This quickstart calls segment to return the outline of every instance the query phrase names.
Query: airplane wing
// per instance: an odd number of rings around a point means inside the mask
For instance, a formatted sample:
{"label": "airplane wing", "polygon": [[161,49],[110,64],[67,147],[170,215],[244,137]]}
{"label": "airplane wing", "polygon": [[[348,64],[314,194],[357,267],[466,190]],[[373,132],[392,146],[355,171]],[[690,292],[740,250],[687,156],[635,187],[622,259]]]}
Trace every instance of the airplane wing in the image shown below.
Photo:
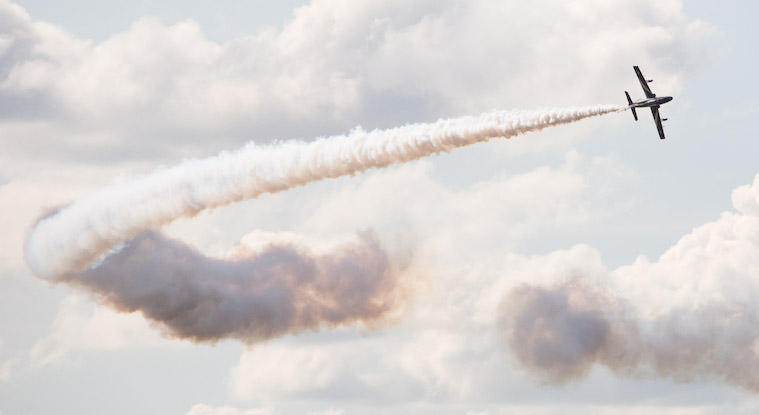
{"label": "airplane wing", "polygon": [[653,98],[657,96],[651,91],[651,90],[646,80],[642,74],[638,66],[634,66],[634,69],[641,85],[644,92],[647,98]]}
{"label": "airplane wing", "polygon": [[652,106],[654,107],[650,107],[653,115],[654,120],[656,124],[660,138],[661,139],[665,139],[662,122],[659,112],[659,107],[657,106]]}

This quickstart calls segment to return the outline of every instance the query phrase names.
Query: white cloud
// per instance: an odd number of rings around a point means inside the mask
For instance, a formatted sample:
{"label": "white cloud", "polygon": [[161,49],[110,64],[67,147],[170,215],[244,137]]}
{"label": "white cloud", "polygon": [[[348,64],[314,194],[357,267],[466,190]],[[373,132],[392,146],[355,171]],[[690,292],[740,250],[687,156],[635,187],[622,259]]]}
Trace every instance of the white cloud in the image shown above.
{"label": "white cloud", "polygon": [[14,371],[18,364],[18,359],[10,359],[0,364],[0,381],[9,381],[13,375]]}
{"label": "white cloud", "polygon": [[745,215],[755,216],[759,216],[759,175],[757,175],[752,184],[739,187],[734,190],[732,196],[733,204],[735,208]]}
{"label": "white cloud", "polygon": [[[99,138],[89,151],[110,157],[128,157],[133,146],[151,142],[156,153],[172,151],[175,144],[188,148],[219,150],[251,139],[264,140],[339,132],[360,123],[369,128],[508,107],[590,104],[599,101],[620,101],[609,85],[619,85],[629,78],[629,62],[641,63],[655,73],[673,73],[660,81],[665,89],[676,91],[681,63],[700,58],[694,42],[708,33],[708,28],[684,18],[679,1],[625,1],[609,4],[593,1],[567,3],[553,0],[530,3],[476,1],[414,2],[350,2],[349,8],[343,0],[318,0],[296,10],[293,20],[279,30],[269,28],[257,34],[220,44],[207,40],[196,23],[188,20],[167,27],[155,18],[141,18],[129,29],[95,45],[78,39],[49,24],[35,22],[18,7],[7,3],[0,5],[13,30],[4,35],[0,96],[27,117],[38,118],[53,112],[66,115],[67,120],[59,119],[58,142],[52,144],[63,150],[81,142],[81,131],[94,131]],[[552,69],[561,64],[561,73]]]}
{"label": "white cloud", "polygon": [[[268,402],[309,400],[326,402],[347,401],[382,404],[408,402],[426,398],[435,399],[448,399],[462,394],[454,389],[461,384],[449,371],[453,369],[444,363],[452,357],[448,341],[454,336],[435,330],[426,331],[423,341],[407,334],[383,334],[369,335],[365,338],[343,332],[320,335],[328,339],[314,342],[307,339],[291,339],[281,342],[268,343],[246,351],[230,374],[230,392],[234,398],[243,400],[260,399]],[[426,342],[435,339],[443,341],[431,344]]]}
{"label": "white cloud", "polygon": [[[615,360],[589,360],[589,366],[571,374],[580,376],[599,362],[612,367],[622,376],[660,377],[678,382],[720,381],[752,391],[758,358],[756,337],[749,329],[755,321],[759,282],[759,218],[728,212],[684,236],[656,262],[641,258],[630,265],[610,270],[597,249],[584,244],[542,255],[528,256],[505,252],[480,254],[457,227],[470,221],[465,215],[455,215],[462,221],[446,229],[446,220],[434,223],[443,227],[438,238],[449,232],[459,236],[459,252],[441,250],[446,254],[420,258],[419,269],[433,274],[423,286],[410,312],[398,326],[365,339],[328,340],[334,335],[322,333],[324,340],[317,342],[297,338],[267,344],[245,352],[231,374],[230,389],[237,399],[326,399],[342,397],[337,390],[366,402],[374,399],[370,391],[383,390],[383,402],[488,401],[506,403],[515,398],[508,389],[532,391],[523,383],[530,373],[514,371],[499,339],[499,307],[506,293],[523,283],[545,288],[572,279],[580,279],[590,291],[581,291],[574,301],[584,304],[574,317],[582,324],[592,312],[609,321],[628,341],[623,349],[607,349]],[[369,179],[358,188],[340,187],[345,193],[362,192],[362,187],[376,191],[380,200],[386,194]],[[660,391],[658,398],[675,405],[686,404],[673,392]],[[678,346],[684,354],[676,359],[664,349]],[[741,187],[737,193],[754,198],[755,188]],[[331,219],[315,210],[318,224]],[[395,172],[373,175],[378,182]],[[415,177],[413,169],[402,174],[404,178]],[[457,197],[454,193],[443,200],[454,203]],[[684,411],[699,411],[694,407],[683,407]],[[446,246],[428,243],[425,248]]]}
{"label": "white cloud", "polygon": [[341,409],[328,409],[328,410],[309,412],[308,415],[343,415],[345,414],[345,410]]}
{"label": "white cloud", "polygon": [[[754,393],[759,392],[759,336],[754,329],[759,317],[759,216],[725,211],[718,219],[700,226],[682,238],[654,262],[640,256],[634,263],[609,272],[594,272],[584,269],[582,260],[578,270],[556,268],[553,284],[531,281],[504,298],[502,325],[506,337],[519,362],[550,383],[562,383],[584,375],[594,364],[605,365],[620,375],[667,378],[681,383],[707,379],[721,381]],[[759,193],[759,186],[741,186],[734,193],[735,207],[745,212]]]}
{"label": "white cloud", "polygon": [[[697,227],[689,234],[684,236],[657,260],[653,262],[642,256],[632,264],[615,271],[615,280],[624,294],[638,304],[651,304],[645,311],[650,314],[665,313],[678,308],[698,307],[708,304],[751,304],[759,295],[759,258],[756,254],[759,249],[759,216],[756,211],[755,201],[759,199],[759,180],[754,179],[754,184],[739,187],[733,191],[733,206],[741,212],[725,212],[716,220]],[[640,283],[643,278],[646,284]]]}
{"label": "white cloud", "polygon": [[264,345],[243,354],[234,370],[231,374],[233,395],[245,397],[254,396],[289,396],[314,390],[324,389],[337,377],[339,368],[338,363],[327,351],[317,347],[303,348],[282,346],[274,347]]}
{"label": "white cloud", "polygon": [[[501,175],[473,184],[465,189],[451,189],[435,180],[431,162],[423,161],[392,170],[378,172],[359,182],[344,183],[331,194],[320,196],[308,204],[314,207],[303,227],[304,231],[317,233],[332,232],[338,229],[346,231],[364,226],[373,226],[387,233],[408,231],[429,237],[431,243],[448,252],[456,250],[457,242],[447,236],[460,238],[465,235],[484,249],[493,249],[489,243],[495,239],[510,245],[544,229],[571,225],[584,222],[591,210],[582,200],[587,184],[585,177],[568,165],[555,169],[547,166],[513,176]],[[497,249],[502,252],[502,245]]]}
{"label": "white cloud", "polygon": [[[685,17],[680,1],[498,2],[361,2],[314,1],[281,30],[271,29],[223,44],[210,42],[191,20],[168,26],[151,17],[97,45],[76,39],[59,28],[30,20],[19,7],[0,1],[0,18],[12,22],[13,33],[0,33],[0,118],[6,141],[2,167],[15,166],[0,197],[22,205],[12,211],[35,211],[48,191],[59,201],[93,186],[105,170],[87,169],[93,180],[72,173],[87,163],[153,157],[169,162],[186,155],[205,155],[252,139],[263,140],[340,132],[359,123],[368,128],[498,108],[620,101],[618,84],[638,88],[629,71],[631,62],[646,66],[665,90],[678,91],[682,71],[700,56],[699,40],[709,28]],[[598,250],[584,244],[542,255],[529,255],[524,242],[544,231],[596,225],[608,199],[594,194],[600,182],[613,192],[617,160],[574,160],[571,152],[563,163],[512,175],[502,174],[459,189],[437,176],[431,161],[317,186],[229,208],[174,228],[184,237],[208,223],[207,246],[259,227],[294,229],[318,236],[349,233],[373,225],[388,239],[395,230],[414,232],[429,278],[412,311],[400,326],[364,337],[348,334],[347,342],[314,346],[308,336],[267,344],[244,353],[230,377],[230,389],[236,398],[305,399],[371,397],[371,391],[382,390],[385,401],[516,400],[535,392],[497,349],[494,324],[497,306],[504,293],[520,281],[549,284],[560,273],[580,273],[600,281],[644,310],[658,315],[693,301],[723,302],[754,296],[754,282],[743,266],[754,266],[750,212],[756,212],[755,194],[737,190],[735,206],[745,215],[730,214],[682,241],[658,262],[644,259],[610,272]],[[36,343],[32,356],[38,364],[52,363],[76,353],[164,344],[138,315],[117,315],[79,299],[65,301],[48,337]],[[3,205],[0,228],[12,230],[0,242],[18,268],[23,268],[20,251],[25,215],[5,215],[8,204]],[[190,409],[189,415],[269,413],[267,409],[245,410],[199,404]],[[701,412],[697,408],[653,406],[629,410],[656,413]],[[486,411],[554,413],[558,408],[526,405]],[[41,159],[65,161],[56,172],[43,172]],[[611,407],[589,406],[576,412],[612,412]],[[346,332],[319,333],[326,343]],[[40,185],[54,175],[72,178]],[[656,402],[676,400],[662,391]],[[31,202],[25,189],[36,188]],[[611,273],[618,282],[603,282]]]}
{"label": "white cloud", "polygon": [[29,359],[33,368],[66,361],[73,353],[112,351],[127,349],[163,347],[183,347],[179,342],[161,338],[138,313],[127,314],[115,312],[107,308],[96,306],[90,301],[78,295],[71,295],[62,302],[57,316],[47,336],[37,341],[29,352]]}
{"label": "white cloud", "polygon": [[577,404],[536,404],[532,405],[503,405],[496,408],[484,411],[476,411],[467,412],[467,415],[506,415],[515,413],[531,415],[549,415],[559,413],[571,415],[579,415],[591,413],[600,415],[615,414],[640,415],[703,415],[725,413],[737,413],[746,414],[751,413],[752,407],[747,407],[724,405],[711,405],[689,406],[679,405],[665,406],[650,404],[634,404],[630,405],[608,404],[593,405]]}
{"label": "white cloud", "polygon": [[[8,381],[11,377],[17,364],[17,359],[13,358],[9,359],[0,359],[0,382],[4,382]],[[3,340],[4,339],[0,338],[0,358],[3,358]]]}
{"label": "white cloud", "polygon": [[245,352],[230,375],[230,393],[237,399],[262,399],[267,401],[351,399],[360,402],[400,403],[425,401],[446,403],[488,401],[505,402],[516,397],[503,391],[524,381],[507,364],[496,335],[496,311],[502,295],[512,286],[525,279],[549,281],[556,277],[558,270],[589,269],[588,259],[595,261],[599,278],[606,271],[597,252],[589,247],[576,247],[570,250],[527,258],[516,255],[507,255],[491,260],[476,256],[456,267],[434,264],[420,267],[434,274],[421,290],[409,313],[398,326],[372,334],[365,338],[343,332],[318,334],[319,339],[299,338],[286,339],[257,346]]}
{"label": "white cloud", "polygon": [[259,408],[244,410],[235,408],[230,406],[214,407],[203,404],[196,404],[188,411],[186,415],[269,415],[275,412],[267,408]]}

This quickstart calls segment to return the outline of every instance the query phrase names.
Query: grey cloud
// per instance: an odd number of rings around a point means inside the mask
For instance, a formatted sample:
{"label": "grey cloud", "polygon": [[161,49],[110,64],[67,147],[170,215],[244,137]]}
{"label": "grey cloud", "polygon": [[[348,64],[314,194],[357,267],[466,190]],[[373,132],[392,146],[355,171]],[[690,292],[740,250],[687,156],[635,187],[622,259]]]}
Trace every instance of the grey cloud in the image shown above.
{"label": "grey cloud", "polygon": [[503,301],[500,310],[500,321],[502,333],[519,363],[537,374],[541,380],[555,384],[561,384],[586,375],[595,363],[627,371],[636,360],[639,348],[635,345],[639,328],[620,304],[606,293],[593,287],[588,287],[581,279],[572,279],[552,287],[531,286],[526,284],[513,289]]}
{"label": "grey cloud", "polygon": [[759,336],[755,329],[759,323],[756,307],[739,303],[728,305],[713,302],[685,309],[678,308],[662,316],[646,318],[635,313],[622,298],[611,295],[604,287],[588,285],[580,280],[571,280],[551,287],[524,285],[515,289],[504,299],[500,317],[502,333],[519,364],[537,375],[540,380],[553,384],[562,384],[587,375],[594,364],[602,365],[622,376],[668,378],[678,382],[691,382],[703,379],[717,379],[759,394],[759,355],[755,349]]}
{"label": "grey cloud", "polygon": [[[44,43],[44,36],[33,26],[30,18],[21,7],[2,1],[0,8],[0,122],[11,120],[38,120],[62,115],[60,109],[62,102],[58,102],[53,91],[48,87],[52,80],[47,77],[59,69],[60,61],[50,54],[48,49],[40,46]],[[26,81],[18,79],[16,75],[24,71],[37,73],[28,75]]]}
{"label": "grey cloud", "polygon": [[[123,180],[40,218],[30,231],[25,248],[27,264],[39,277],[85,287],[118,309],[141,312],[147,317],[165,324],[171,334],[204,342],[230,336],[249,341],[264,340],[290,331],[355,320],[370,321],[387,309],[374,298],[376,290],[382,295],[395,290],[383,283],[389,260],[354,249],[315,261],[289,247],[274,248],[247,261],[215,261],[202,257],[177,242],[165,240],[151,230],[213,208],[329,178],[334,178],[405,162],[497,138],[506,138],[624,110],[624,106],[598,106],[515,112],[493,112],[474,117],[465,117],[368,132],[358,129],[347,135],[320,138],[311,142],[294,141],[263,147],[251,145],[238,151],[202,160],[189,160],[170,168],[163,168],[144,176]],[[359,278],[368,272],[370,280]],[[237,296],[239,290],[247,295]]]}
{"label": "grey cloud", "polygon": [[371,233],[362,233],[358,242],[343,245],[328,253],[318,254],[295,243],[274,243],[257,252],[242,250],[231,258],[223,259],[210,258],[177,240],[172,240],[156,232],[149,232],[128,242],[96,266],[79,274],[66,275],[63,281],[91,292],[101,301],[117,310],[141,313],[171,336],[201,342],[213,342],[226,338],[234,338],[251,344],[289,333],[360,322],[369,325],[378,323],[393,313],[404,299],[406,293],[399,279],[401,271]]}
{"label": "grey cloud", "polygon": [[593,365],[602,365],[623,376],[664,377],[681,383],[707,379],[720,380],[753,393],[759,393],[759,297],[759,214],[759,174],[752,183],[733,190],[733,204],[737,211],[725,212],[717,219],[702,225],[683,237],[653,263],[641,256],[632,264],[604,273],[603,277],[586,278],[580,266],[567,277],[568,270],[557,269],[556,274],[570,279],[552,286],[534,284],[517,287],[504,297],[498,316],[502,335],[520,364],[546,382],[561,384],[587,374]]}

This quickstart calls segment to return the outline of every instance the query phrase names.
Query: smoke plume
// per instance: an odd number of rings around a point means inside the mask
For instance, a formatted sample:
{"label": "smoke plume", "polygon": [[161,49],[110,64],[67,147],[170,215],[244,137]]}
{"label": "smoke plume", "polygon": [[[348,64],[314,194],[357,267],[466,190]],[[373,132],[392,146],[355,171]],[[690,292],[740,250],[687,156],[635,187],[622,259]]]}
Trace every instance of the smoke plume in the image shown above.
{"label": "smoke plume", "polygon": [[496,111],[478,116],[442,120],[429,124],[414,124],[387,130],[362,131],[359,127],[346,135],[320,138],[310,142],[291,141],[262,146],[251,144],[238,151],[221,154],[212,158],[191,160],[107,187],[42,218],[30,231],[25,248],[27,264],[40,277],[85,288],[116,309],[138,311],[173,335],[200,341],[212,341],[229,336],[253,343],[288,332],[356,321],[372,324],[390,312],[402,293],[397,275],[403,264],[394,263],[373,237],[362,236],[358,242],[318,255],[292,243],[273,245],[261,252],[249,253],[239,258],[214,259],[206,257],[178,241],[167,239],[155,230],[179,218],[191,217],[208,209],[324,179],[356,174],[365,170],[405,162],[498,137],[505,138],[624,109],[618,106],[596,106],[547,110],[512,112]]}
{"label": "smoke plume", "polygon": [[679,383],[710,379],[719,380],[759,394],[759,242],[759,174],[751,185],[741,186],[733,191],[733,203],[738,212],[724,212],[717,220],[701,225],[683,237],[654,263],[641,256],[632,264],[591,277],[582,277],[584,265],[589,276],[599,267],[583,264],[584,258],[568,259],[567,263],[576,262],[570,270],[556,270],[557,275],[567,274],[575,276],[553,285],[524,285],[514,288],[503,298],[498,315],[501,333],[518,363],[548,384],[562,384],[583,376],[597,363],[620,375],[669,378]]}
{"label": "smoke plume", "polygon": [[604,291],[587,285],[581,279],[573,279],[553,287],[532,286],[527,284],[514,288],[502,302],[500,314],[502,332],[518,362],[524,367],[534,372],[540,380],[550,384],[562,384],[587,374],[595,362],[620,370],[628,370],[638,358],[634,344],[637,340],[639,328],[621,306]]}
{"label": "smoke plume", "polygon": [[264,193],[277,192],[318,180],[356,174],[365,170],[413,160],[499,137],[505,138],[624,109],[618,106],[594,106],[538,111],[509,112],[497,111],[478,116],[443,120],[430,124],[414,124],[392,129],[367,132],[357,128],[348,135],[321,138],[311,142],[290,141],[269,146],[248,145],[236,153],[223,153],[213,158],[189,160],[171,168],[163,168],[143,177],[108,187],[80,200],[37,223],[31,231],[26,244],[26,262],[36,274],[44,278],[54,279],[65,273],[81,271],[113,247],[146,231],[159,228],[179,218],[194,216],[204,210],[255,197]]}
{"label": "smoke plume", "polygon": [[200,342],[212,342],[225,338],[236,338],[248,343],[259,342],[291,332],[360,321],[366,324],[377,322],[391,313],[404,296],[403,286],[398,282],[399,270],[371,233],[361,233],[358,242],[345,243],[325,253],[318,254],[294,241],[277,241],[253,253],[244,247],[228,259],[208,258],[180,241],[169,239],[157,232],[150,231],[127,242],[123,248],[105,258],[102,263],[81,273],[64,276],[62,280],[92,292],[103,302],[120,311],[141,311],[145,317],[157,323],[168,335]]}
{"label": "smoke plume", "polygon": [[756,348],[759,343],[759,318],[754,307],[747,304],[729,305],[714,303],[684,309],[678,308],[664,315],[648,319],[633,312],[621,298],[612,296],[601,287],[593,287],[576,280],[549,287],[524,285],[513,290],[503,302],[500,316],[502,332],[519,364],[536,374],[541,381],[551,384],[563,384],[586,375],[594,364],[603,365],[619,375],[627,376],[668,378],[678,382],[689,382],[701,379],[717,379],[759,394],[759,356]]}

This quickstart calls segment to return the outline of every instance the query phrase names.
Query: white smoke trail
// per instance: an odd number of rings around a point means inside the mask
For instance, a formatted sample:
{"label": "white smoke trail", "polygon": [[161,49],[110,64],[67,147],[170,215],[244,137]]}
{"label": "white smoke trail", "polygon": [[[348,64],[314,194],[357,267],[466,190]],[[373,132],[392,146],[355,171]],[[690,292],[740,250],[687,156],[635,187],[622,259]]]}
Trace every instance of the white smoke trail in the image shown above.
{"label": "white smoke trail", "polygon": [[204,210],[255,197],[263,193],[277,192],[317,180],[355,174],[369,169],[413,160],[499,137],[506,138],[625,109],[615,105],[596,106],[528,111],[496,111],[477,116],[441,120],[428,124],[414,124],[392,129],[367,132],[357,128],[347,135],[321,138],[311,142],[291,141],[268,146],[249,145],[234,153],[223,153],[214,158],[189,160],[171,168],[164,168],[127,182],[113,185],[82,199],[40,220],[29,233],[25,251],[28,265],[38,276],[53,280],[82,271],[118,244],[182,217],[191,217]]}
{"label": "white smoke trail", "polygon": [[230,337],[251,344],[288,333],[357,322],[373,326],[394,315],[408,295],[409,279],[400,280],[399,273],[408,271],[409,255],[393,256],[385,252],[371,233],[363,233],[357,242],[340,244],[325,252],[316,252],[288,236],[257,250],[240,249],[229,258],[210,258],[181,242],[163,236],[154,230],[178,218],[193,216],[204,210],[323,179],[354,174],[368,169],[411,160],[498,137],[508,137],[623,109],[616,106],[589,107],[527,112],[494,112],[476,117],[465,117],[380,131],[364,132],[358,128],[347,135],[317,139],[312,142],[293,141],[260,147],[252,144],[237,152],[202,160],[191,160],[101,190],[41,219],[31,230],[26,247],[27,263],[36,274],[49,280],[71,284],[94,294],[101,302],[122,311],[142,313],[168,335],[201,342],[213,342]]}

